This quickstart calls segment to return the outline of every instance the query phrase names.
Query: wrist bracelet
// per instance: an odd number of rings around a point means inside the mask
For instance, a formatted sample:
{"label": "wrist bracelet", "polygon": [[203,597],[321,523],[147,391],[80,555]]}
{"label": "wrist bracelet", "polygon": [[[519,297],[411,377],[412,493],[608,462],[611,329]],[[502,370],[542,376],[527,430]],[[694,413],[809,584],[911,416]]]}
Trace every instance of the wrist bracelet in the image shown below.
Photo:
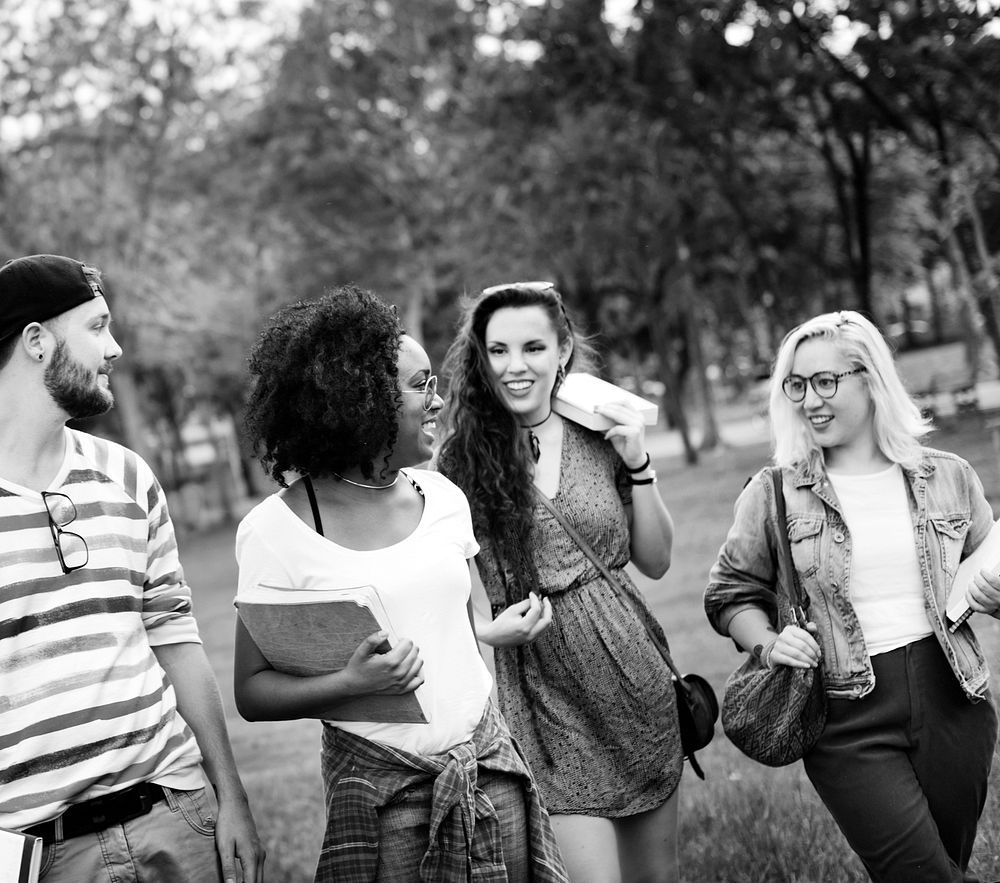
{"label": "wrist bracelet", "polygon": [[628,480],[630,485],[634,486],[639,485],[651,485],[657,483],[657,479],[656,472],[650,468],[649,473],[650,477],[641,479],[639,479],[629,476]]}
{"label": "wrist bracelet", "polygon": [[651,459],[649,454],[647,451],[645,461],[640,467],[634,468],[629,468],[626,464],[624,469],[630,474],[636,474],[643,471],[651,465]]}
{"label": "wrist bracelet", "polygon": [[764,668],[770,669],[770,657],[777,640],[777,636],[765,644],[759,644],[755,645],[752,652]]}

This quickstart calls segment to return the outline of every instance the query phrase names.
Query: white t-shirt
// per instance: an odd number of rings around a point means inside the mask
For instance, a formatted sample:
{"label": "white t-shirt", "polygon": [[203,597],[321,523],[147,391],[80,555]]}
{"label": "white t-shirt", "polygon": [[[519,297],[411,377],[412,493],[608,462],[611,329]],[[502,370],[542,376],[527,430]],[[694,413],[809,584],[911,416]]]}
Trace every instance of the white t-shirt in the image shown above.
{"label": "white t-shirt", "polygon": [[887,652],[930,635],[932,631],[926,612],[914,530],[902,468],[894,463],[890,468],[872,474],[858,475],[827,473],[838,498],[852,542],[850,597],[860,623],[869,655]]}
{"label": "white t-shirt", "polygon": [[440,473],[413,469],[406,470],[424,492],[424,509],[416,530],[399,542],[379,550],[361,551],[344,548],[302,520],[275,494],[258,504],[241,522],[235,539],[239,573],[237,597],[260,584],[307,590],[375,586],[396,635],[413,640],[422,657],[425,681],[416,691],[429,723],[383,723],[330,721],[333,725],[376,742],[420,755],[439,753],[468,740],[482,717],[492,686],[492,678],[482,658],[469,621],[467,605],[472,591],[468,560],[480,551],[473,534],[468,501],[458,488]]}

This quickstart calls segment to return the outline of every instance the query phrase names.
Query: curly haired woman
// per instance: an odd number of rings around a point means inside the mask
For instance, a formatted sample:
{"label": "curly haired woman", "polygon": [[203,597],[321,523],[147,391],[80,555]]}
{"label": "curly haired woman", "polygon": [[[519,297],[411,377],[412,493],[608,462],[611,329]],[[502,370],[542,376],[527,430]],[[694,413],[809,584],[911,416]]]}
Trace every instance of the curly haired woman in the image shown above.
{"label": "curly haired woman", "polygon": [[[238,602],[263,590],[279,596],[373,585],[399,638],[385,653],[386,631],[377,631],[346,650],[352,656],[343,670],[300,677],[273,669],[241,620],[237,623],[235,689],[239,710],[248,720],[314,718],[324,720],[322,763],[327,799],[327,824],[316,881],[466,881],[473,874],[499,881],[565,881],[565,872],[530,773],[490,698],[492,680],[478,650],[469,610],[471,581],[468,561],[477,551],[466,497],[441,474],[411,467],[430,459],[436,415],[442,405],[425,351],[401,329],[396,312],[369,292],[345,286],[314,302],[289,306],[273,317],[250,355],[253,386],[246,421],[263,462],[283,489],[260,503],[241,523],[237,536]],[[345,700],[415,692],[427,721],[372,721],[343,713]]]}
{"label": "curly haired woman", "polygon": [[[448,353],[448,426],[437,466],[469,495],[475,532],[483,547],[476,562],[495,617],[476,625],[481,639],[494,647],[500,706],[536,774],[573,881],[677,881],[677,789],[683,765],[670,672],[648,635],[643,620],[662,637],[660,628],[624,568],[630,559],[648,577],[659,578],[669,567],[673,530],[671,518],[657,490],[645,447],[643,419],[630,405],[612,403],[599,409],[615,426],[601,434],[564,419],[553,410],[553,398],[564,372],[588,359],[585,341],[574,334],[559,293],[550,283],[516,283],[489,288],[467,307],[459,335]],[[622,587],[610,585],[535,495],[548,498],[615,572]]]}

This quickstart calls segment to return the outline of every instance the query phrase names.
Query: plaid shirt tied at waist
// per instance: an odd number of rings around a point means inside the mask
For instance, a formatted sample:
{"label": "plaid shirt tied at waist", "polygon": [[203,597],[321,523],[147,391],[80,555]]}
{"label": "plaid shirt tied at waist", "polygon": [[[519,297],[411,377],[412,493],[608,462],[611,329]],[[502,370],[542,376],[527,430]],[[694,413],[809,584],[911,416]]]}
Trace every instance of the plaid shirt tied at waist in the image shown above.
{"label": "plaid shirt tied at waist", "polygon": [[433,787],[428,849],[420,864],[420,881],[432,883],[506,883],[499,818],[486,794],[476,786],[479,768],[515,775],[521,779],[526,799],[527,835],[533,879],[537,883],[569,883],[544,806],[526,763],[492,700],[470,740],[441,754],[421,756],[390,748],[324,724],[323,745],[323,773],[328,805],[328,821],[315,879],[319,883],[371,883],[377,878],[379,839],[377,811],[409,787]]}

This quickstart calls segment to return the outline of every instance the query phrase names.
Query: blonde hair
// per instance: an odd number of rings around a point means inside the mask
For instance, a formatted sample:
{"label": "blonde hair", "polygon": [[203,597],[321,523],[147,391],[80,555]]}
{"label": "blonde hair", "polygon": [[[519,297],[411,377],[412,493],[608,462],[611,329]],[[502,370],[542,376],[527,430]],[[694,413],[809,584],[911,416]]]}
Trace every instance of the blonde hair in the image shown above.
{"label": "blonde hair", "polygon": [[921,439],[932,429],[930,420],[923,416],[902,383],[889,347],[878,329],[860,313],[853,311],[840,311],[815,317],[791,330],[785,337],[776,356],[770,382],[770,410],[773,458],[776,465],[787,466],[817,458],[823,463],[823,451],[816,442],[798,404],[791,402],[782,392],[782,382],[789,375],[797,348],[804,340],[821,339],[833,342],[852,368],[864,368],[858,379],[866,384],[873,404],[873,432],[878,449],[891,461],[912,469],[919,463],[922,453]]}

